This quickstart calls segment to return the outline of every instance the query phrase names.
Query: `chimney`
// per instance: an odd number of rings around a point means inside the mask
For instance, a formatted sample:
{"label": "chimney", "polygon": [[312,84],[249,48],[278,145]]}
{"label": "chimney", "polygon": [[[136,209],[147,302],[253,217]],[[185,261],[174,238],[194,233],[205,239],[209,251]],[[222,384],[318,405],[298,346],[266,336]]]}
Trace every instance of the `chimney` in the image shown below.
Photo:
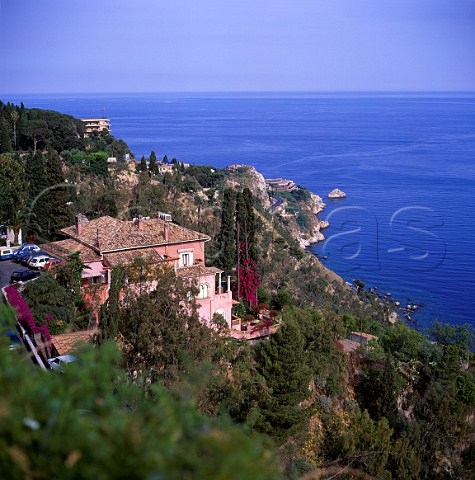
{"label": "chimney", "polygon": [[87,223],[89,222],[88,218],[84,215],[80,213],[78,213],[75,217],[76,223],[75,228],[76,226],[76,233],[79,237],[81,235],[82,231],[82,225]]}
{"label": "chimney", "polygon": [[169,243],[169,229],[168,225],[165,225],[164,228],[164,238],[165,242]]}
{"label": "chimney", "polygon": [[79,214],[75,216],[76,224],[76,233],[79,237],[81,235],[82,231],[82,224],[80,216],[80,214]]}
{"label": "chimney", "polygon": [[142,216],[139,216],[137,220],[137,226],[139,230],[142,230],[144,226],[143,221],[143,220]]}

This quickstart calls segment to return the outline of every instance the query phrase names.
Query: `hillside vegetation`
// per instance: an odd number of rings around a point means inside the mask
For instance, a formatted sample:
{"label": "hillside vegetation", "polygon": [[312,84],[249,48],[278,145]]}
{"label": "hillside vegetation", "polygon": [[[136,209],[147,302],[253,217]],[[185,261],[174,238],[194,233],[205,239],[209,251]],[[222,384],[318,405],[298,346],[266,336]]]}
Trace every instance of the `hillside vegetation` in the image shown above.
{"label": "hillside vegetation", "polygon": [[[240,303],[235,308],[239,316],[254,316],[260,311],[269,311],[280,327],[270,338],[254,345],[231,339],[219,317],[213,330],[203,325],[183,283],[169,270],[138,263],[129,269],[114,268],[109,299],[102,309],[96,348],[81,355],[82,365],[67,369],[64,375],[33,375],[1,345],[2,373],[0,473],[12,478],[217,478],[283,478],[472,479],[475,466],[475,398],[474,335],[471,327],[434,324],[429,337],[399,322],[388,323],[390,308],[363,290],[358,295],[301,246],[300,239],[315,227],[305,188],[288,198],[285,208],[274,212],[259,175],[245,168],[221,169],[203,166],[187,166],[175,159],[170,173],[157,174],[155,152],[139,163],[120,160],[112,167],[105,161],[117,141],[103,132],[90,140],[76,137],[76,144],[46,136],[35,153],[23,150],[33,147],[28,136],[15,149],[12,126],[3,127],[11,142],[0,157],[3,223],[20,225],[32,236],[54,239],[59,228],[73,223],[74,214],[83,213],[91,218],[108,215],[130,218],[168,212],[178,224],[209,234],[206,261],[232,275],[232,287]],[[76,286],[79,265],[77,257],[56,276],[44,276],[26,295],[37,315],[47,316],[48,300],[37,303],[39,298],[62,299],[55,309],[69,308],[68,329],[81,326],[82,309]],[[379,338],[347,355],[337,347],[337,341],[360,329]],[[125,278],[144,283],[152,277],[158,281],[158,290],[139,296],[136,289],[128,290]],[[3,118],[18,107],[2,106]],[[127,303],[121,307],[120,292],[125,292]],[[79,135],[81,126],[68,118]]]}

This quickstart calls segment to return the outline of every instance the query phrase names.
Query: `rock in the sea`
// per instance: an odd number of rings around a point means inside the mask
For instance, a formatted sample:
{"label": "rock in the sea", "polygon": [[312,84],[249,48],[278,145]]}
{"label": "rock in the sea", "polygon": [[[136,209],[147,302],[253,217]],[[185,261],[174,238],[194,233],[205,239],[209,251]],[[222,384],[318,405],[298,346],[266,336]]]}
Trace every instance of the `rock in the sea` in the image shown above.
{"label": "rock in the sea", "polygon": [[345,198],[347,197],[346,193],[341,190],[337,188],[333,189],[328,195],[328,198],[332,199]]}

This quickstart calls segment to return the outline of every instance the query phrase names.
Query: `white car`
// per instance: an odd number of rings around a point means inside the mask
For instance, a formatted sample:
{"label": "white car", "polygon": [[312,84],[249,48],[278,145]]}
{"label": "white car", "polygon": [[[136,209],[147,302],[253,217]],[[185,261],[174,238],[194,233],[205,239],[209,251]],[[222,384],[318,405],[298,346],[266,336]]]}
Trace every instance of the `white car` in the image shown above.
{"label": "white car", "polygon": [[31,268],[38,269],[43,269],[47,262],[52,257],[46,256],[36,256],[38,257],[33,257],[27,265]]}
{"label": "white car", "polygon": [[76,357],[70,354],[66,354],[66,355],[59,356],[48,359],[47,362],[49,366],[52,370],[58,371],[62,373],[64,373],[64,365],[68,364],[69,363],[78,361],[80,360]]}

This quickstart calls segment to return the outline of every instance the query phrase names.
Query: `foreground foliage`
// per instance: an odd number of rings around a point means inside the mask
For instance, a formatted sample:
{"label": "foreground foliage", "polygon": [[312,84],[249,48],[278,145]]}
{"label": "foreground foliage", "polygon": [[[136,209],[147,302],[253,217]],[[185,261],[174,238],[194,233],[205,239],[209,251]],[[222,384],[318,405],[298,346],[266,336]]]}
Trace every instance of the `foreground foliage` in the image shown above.
{"label": "foreground foliage", "polygon": [[[272,456],[257,439],[252,439],[241,430],[226,423],[218,423],[197,412],[190,402],[176,400],[159,384],[152,385],[146,397],[138,379],[133,383],[127,383],[121,371],[116,367],[121,359],[113,344],[105,344],[101,349],[85,350],[79,354],[80,361],[69,365],[64,374],[52,372],[33,372],[28,360],[20,353],[9,351],[3,340],[0,344],[0,389],[2,393],[0,405],[0,477],[11,479],[70,479],[77,478],[98,480],[116,478],[217,479],[274,479],[279,477]],[[0,312],[4,320],[6,314],[3,308]]]}

